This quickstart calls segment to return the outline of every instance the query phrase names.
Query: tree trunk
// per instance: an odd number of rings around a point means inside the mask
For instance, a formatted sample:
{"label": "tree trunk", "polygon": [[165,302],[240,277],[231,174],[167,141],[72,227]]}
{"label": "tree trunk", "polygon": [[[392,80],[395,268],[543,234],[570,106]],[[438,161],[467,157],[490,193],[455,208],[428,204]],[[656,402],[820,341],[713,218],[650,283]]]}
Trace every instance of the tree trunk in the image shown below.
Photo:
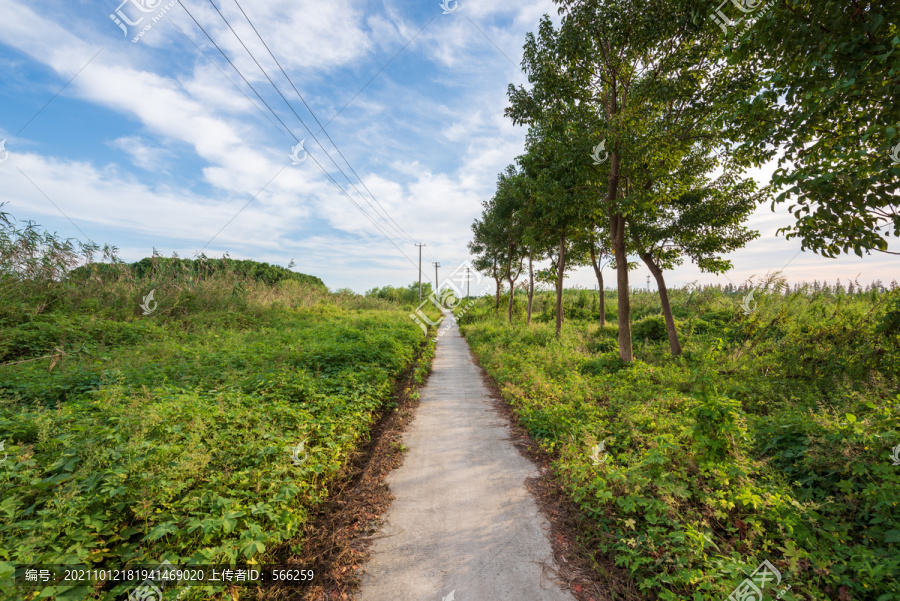
{"label": "tree trunk", "polygon": [[622,361],[628,363],[633,362],[633,353],[630,320],[630,293],[628,275],[628,267],[624,234],[624,219],[620,214],[616,214],[611,217],[612,244],[617,266],[618,333],[620,357]]}
{"label": "tree trunk", "polygon": [[514,281],[512,277],[512,264],[514,252],[514,247],[508,247],[508,258],[505,276],[510,287],[510,296],[508,306],[508,322],[512,324],[512,313],[514,298]]}
{"label": "tree trunk", "polygon": [[508,277],[508,281],[510,286],[510,297],[508,305],[508,322],[512,325],[512,319],[514,304],[514,294],[515,290],[514,285],[514,280],[510,277]]}
{"label": "tree trunk", "polygon": [[665,319],[671,354],[678,357],[682,351],[670,304],[662,270],[658,266],[654,261],[651,254],[642,250],[639,254],[652,273],[658,285],[660,299]]}
{"label": "tree trunk", "polygon": [[528,296],[527,319],[527,325],[530,326],[532,313],[532,308],[534,288],[533,259],[533,249],[531,249],[529,253],[529,285]]}
{"label": "tree trunk", "polygon": [[[620,166],[618,153],[613,150],[610,154],[610,170],[607,202],[610,221],[610,236],[617,267],[618,327],[618,337],[620,357],[623,362],[629,363],[633,362],[633,353],[630,320],[630,294],[628,278],[628,267],[625,236],[625,220],[619,211],[617,206]],[[607,116],[611,121],[617,110],[617,90],[615,77],[612,79],[609,91],[607,109]],[[610,45],[606,40],[608,50]]]}
{"label": "tree trunk", "polygon": [[500,296],[501,288],[501,284],[502,280],[500,278],[494,277],[496,285],[495,304],[495,310],[499,309]]}
{"label": "tree trunk", "polygon": [[600,323],[601,327],[606,326],[605,303],[605,293],[603,275],[597,259],[593,243],[591,243],[591,259],[593,268],[598,281],[599,291],[599,299]]}
{"label": "tree trunk", "polygon": [[557,276],[556,289],[557,293],[556,306],[556,337],[559,338],[561,334],[561,328],[563,321],[563,283],[565,259],[565,234],[560,234],[559,258],[557,268]]}

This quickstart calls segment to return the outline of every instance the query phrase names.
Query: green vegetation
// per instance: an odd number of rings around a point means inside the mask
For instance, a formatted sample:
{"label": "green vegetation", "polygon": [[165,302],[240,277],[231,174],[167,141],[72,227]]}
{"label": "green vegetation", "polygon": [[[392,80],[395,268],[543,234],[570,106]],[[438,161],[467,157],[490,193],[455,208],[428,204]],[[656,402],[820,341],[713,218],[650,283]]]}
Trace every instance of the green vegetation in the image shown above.
{"label": "green vegetation", "polygon": [[[888,236],[900,233],[896,196],[899,104],[884,105],[898,91],[899,29],[880,3],[745,1],[715,6],[694,0],[556,0],[559,18],[544,16],[524,44],[522,65],[529,84],[508,87],[507,118],[528,128],[524,152],[498,176],[496,190],[472,225],[470,248],[477,268],[495,280],[495,296],[459,319],[470,343],[530,432],[556,457],[556,470],[586,524],[583,549],[623,567],[649,599],[723,599],[765,559],[775,562],[792,588],[770,593],[786,599],[900,601],[900,469],[891,462],[891,449],[900,449],[900,289],[809,286],[788,291],[785,280],[769,276],[751,301],[749,289],[672,290],[664,273],[690,261],[703,272],[723,274],[733,267],[728,257],[760,235],[744,224],[759,204],[789,202],[795,223],[778,231],[825,256],[889,251]],[[568,270],[591,265],[600,293],[563,290]],[[628,278],[639,257],[654,277],[658,293],[634,293]],[[762,189],[746,172],[780,155],[778,169]],[[616,306],[606,304],[604,270],[615,272]],[[849,126],[823,136],[825,125],[838,122]],[[535,283],[554,285],[555,293],[535,293]],[[498,315],[505,283],[506,319]]]}
{"label": "green vegetation", "polygon": [[[310,513],[329,496],[329,483],[367,439],[375,418],[394,403],[396,384],[410,369],[421,383],[434,348],[406,313],[381,300],[348,294],[332,295],[314,277],[283,277],[280,268],[243,262],[150,258],[130,266],[115,261],[114,249],[105,249],[106,265],[89,262],[96,247],[72,244],[30,226],[18,231],[6,219],[0,239],[0,433],[8,457],[0,466],[0,577],[9,573],[12,564],[158,565],[163,558],[177,564],[275,563],[301,551],[305,542],[299,534]],[[40,585],[27,596],[20,590],[15,598],[116,599],[128,586],[96,588]],[[223,587],[193,586],[180,599],[222,599]]]}
{"label": "green vegetation", "polygon": [[[523,425],[555,459],[553,469],[581,514],[583,544],[596,558],[607,557],[626,570],[646,599],[724,599],[766,559],[783,573],[782,585],[766,593],[787,600],[849,599],[879,601],[900,601],[900,466],[892,465],[892,449],[900,444],[900,288],[815,286],[787,289],[776,277],[754,293],[749,316],[739,309],[748,290],[708,288],[671,289],[671,306],[685,347],[680,357],[670,355],[660,301],[655,293],[631,292],[636,360],[627,364],[619,358],[616,326],[599,326],[597,292],[566,290],[563,335],[555,337],[555,294],[538,291],[534,300],[535,324],[524,326],[525,294],[517,294],[514,325],[486,299],[460,319],[462,330],[483,367],[493,376]],[[600,442],[597,462],[590,455]]]}
{"label": "green vegetation", "polygon": [[[759,11],[752,14],[753,27],[744,23],[726,33],[717,32],[727,44],[729,62],[748,65],[761,85],[761,92],[753,98],[733,97],[735,112],[721,127],[735,132],[742,145],[774,157],[783,149],[771,183],[781,190],[775,202],[787,202],[797,222],[779,230],[789,238],[800,238],[805,246],[829,258],[852,251],[861,257],[870,251],[889,252],[889,235],[900,236],[900,213],[897,209],[897,193],[900,188],[900,164],[890,158],[900,142],[900,103],[889,101],[900,95],[900,29],[896,17],[896,6],[876,1],[806,0],[758,4]],[[693,12],[695,23],[703,27],[708,21],[708,7]],[[726,7],[729,20],[741,16],[737,6]],[[677,0],[680,7],[698,7],[697,0]],[[790,48],[804,48],[802,53],[791,52]],[[831,130],[829,136],[820,136],[822,130]],[[839,119],[842,128],[831,127]]]}
{"label": "green vegetation", "polygon": [[[900,29],[878,2],[736,1],[715,8],[697,0],[556,0],[558,19],[545,15],[524,41],[522,66],[529,85],[509,85],[506,115],[514,124],[528,126],[524,152],[499,175],[496,191],[472,226],[475,266],[496,281],[495,306],[503,279],[511,290],[528,265],[527,290],[535,289],[534,261],[550,261],[550,270],[539,270],[537,279],[557,285],[556,334],[561,335],[563,287],[566,271],[585,264],[593,267],[600,290],[604,290],[603,269],[608,265],[616,274],[618,354],[625,363],[633,360],[629,283],[630,258],[640,257],[656,280],[671,354],[681,354],[681,342],[669,302],[665,273],[689,260],[703,272],[724,273],[732,267],[728,255],[760,235],[743,225],[757,206],[773,198],[773,206],[788,201],[796,223],[778,231],[829,258],[844,253],[889,252],[888,237],[900,235],[900,214],[897,210],[898,168],[900,105],[884,102],[900,92]],[[747,172],[783,154],[768,186],[759,189]],[[833,122],[849,124],[845,130],[821,136]]]}
{"label": "green vegetation", "polygon": [[166,258],[155,255],[131,264],[121,265],[102,263],[78,267],[69,273],[69,277],[76,280],[82,280],[92,276],[103,277],[117,277],[123,269],[130,270],[136,278],[143,279],[151,278],[164,271],[184,277],[201,279],[227,273],[272,285],[285,281],[295,281],[315,287],[325,288],[321,278],[291,271],[285,268],[249,260],[236,260],[225,257],[221,259],[209,259],[205,257],[197,259]]}
{"label": "green vegetation", "polygon": [[[406,306],[411,309],[417,306],[422,302],[419,299],[419,284],[417,280],[406,287],[384,286],[380,288],[374,288],[366,292],[365,296],[369,298],[376,298],[381,299]],[[423,281],[421,287],[421,297],[423,301],[432,293],[432,286],[430,282]]]}

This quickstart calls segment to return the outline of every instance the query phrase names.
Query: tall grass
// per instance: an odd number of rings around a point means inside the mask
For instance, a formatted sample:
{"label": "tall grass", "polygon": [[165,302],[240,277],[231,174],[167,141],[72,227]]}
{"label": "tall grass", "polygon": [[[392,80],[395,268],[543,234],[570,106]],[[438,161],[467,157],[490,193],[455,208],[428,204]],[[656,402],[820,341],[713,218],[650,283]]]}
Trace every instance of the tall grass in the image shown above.
{"label": "tall grass", "polygon": [[[632,294],[635,363],[624,365],[618,358],[614,302],[605,327],[600,327],[595,291],[567,290],[562,337],[554,337],[553,293],[540,293],[536,323],[526,326],[521,316],[511,325],[487,300],[461,318],[462,329],[483,366],[489,371],[525,426],[555,458],[555,472],[582,513],[582,542],[589,558],[602,556],[627,570],[648,599],[724,599],[764,560],[770,560],[785,576],[780,589],[766,592],[785,600],[831,600],[900,601],[900,467],[892,464],[892,450],[900,447],[900,289],[875,284],[850,290],[821,284],[787,286],[772,278],[755,291],[749,314],[741,308],[750,288],[685,287],[671,291],[672,305],[684,350],[682,357],[671,357],[657,294],[640,291]],[[607,459],[597,464],[591,459],[591,448],[603,440]]]}
{"label": "tall grass", "polygon": [[[55,312],[92,319],[96,318],[124,322],[148,318],[158,321],[178,320],[186,328],[192,327],[199,315],[229,317],[258,315],[273,308],[316,310],[322,312],[383,309],[393,306],[388,300],[357,295],[347,290],[332,295],[324,286],[293,280],[282,280],[273,285],[243,273],[236,263],[227,259],[211,259],[202,254],[196,262],[184,262],[176,256],[166,259],[155,252],[137,268],[122,261],[113,246],[64,239],[29,221],[19,228],[9,214],[0,212],[0,326],[10,327],[37,320],[40,315]],[[32,348],[13,346],[12,341],[0,341],[0,362],[16,360],[28,356]],[[152,291],[153,299],[147,306],[154,310],[148,316],[142,305]]]}
{"label": "tall grass", "polygon": [[[77,586],[38,582],[9,591],[2,582],[16,567],[31,563],[83,565],[112,568],[159,564],[164,558],[175,564],[279,563],[304,549],[304,525],[329,494],[334,480],[370,436],[370,427],[393,400],[398,377],[415,363],[425,371],[432,349],[416,325],[389,301],[342,292],[333,294],[313,279],[260,280],[258,274],[284,276],[283,270],[204,258],[190,262],[153,255],[137,269],[120,261],[114,248],[62,240],[30,223],[20,228],[5,213],[0,227],[0,438],[9,457],[0,464],[0,599],[8,591],[15,599],[112,600],[125,597],[133,586],[111,583]],[[166,600],[235,599],[225,585],[208,585],[165,591]],[[304,461],[298,466],[290,454],[302,441]]]}

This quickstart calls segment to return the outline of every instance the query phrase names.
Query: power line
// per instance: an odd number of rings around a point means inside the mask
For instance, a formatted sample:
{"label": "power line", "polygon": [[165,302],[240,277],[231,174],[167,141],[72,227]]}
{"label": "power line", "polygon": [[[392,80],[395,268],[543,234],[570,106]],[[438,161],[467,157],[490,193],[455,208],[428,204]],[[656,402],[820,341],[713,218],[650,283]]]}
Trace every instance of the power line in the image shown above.
{"label": "power line", "polygon": [[218,7],[214,4],[213,0],[207,0],[213,7],[251,58],[261,71],[275,90],[298,120],[313,138],[332,163],[358,193],[369,205],[381,219],[385,219],[378,212],[368,199],[361,192],[328,152],[316,136],[299,115],[269,75],[234,29],[231,24]]}
{"label": "power line", "polygon": [[392,56],[390,60],[381,67],[378,72],[374,75],[355,93],[353,97],[338,110],[325,125],[329,125],[342,111],[354,101],[356,97],[372,83],[394,60],[401,53],[410,45],[433,20],[438,17],[434,16],[410,39]]}
{"label": "power line", "polygon": [[89,243],[93,240],[82,231],[62,209],[39,187],[37,185],[22,169],[17,166],[16,167],[22,174],[32,185],[36,189],[81,233]]}
{"label": "power line", "polygon": [[409,240],[413,242],[413,238],[406,232],[402,228],[390,215],[377,199],[362,179],[356,172],[332,138],[303,97],[255,26],[237,0],[235,0],[235,3],[264,46],[307,109],[313,117],[321,130],[332,144],[351,171],[385,214]]}
{"label": "power line", "polygon": [[[277,114],[228,57],[182,2],[178,0],[179,4],[220,53],[250,88],[270,112],[293,138],[299,142],[299,139]],[[411,264],[415,266],[415,262],[404,253],[385,232],[381,226],[368,215],[359,205],[334,179],[322,166],[318,161],[311,153],[307,153],[313,160],[319,169],[358,210],[375,226],[379,233],[387,239]]]}
{"label": "power line", "polygon": [[[435,258],[427,247],[426,246],[425,251],[426,253],[433,262]],[[437,282],[435,282],[435,285],[437,285]]]}
{"label": "power line", "polygon": [[184,5],[180,0],[178,0],[179,4],[205,35],[248,86],[285,129],[295,140],[299,142],[297,137],[283,121],[259,93],[256,89],[246,78],[228,57],[192,14]]}
{"label": "power line", "polygon": [[176,24],[174,20],[170,19],[168,21],[209,61],[223,76],[227,80],[240,92],[263,117],[267,120],[283,135],[285,135],[283,131],[266,115],[258,105],[249,98],[244,91],[237,86],[213,60]]}

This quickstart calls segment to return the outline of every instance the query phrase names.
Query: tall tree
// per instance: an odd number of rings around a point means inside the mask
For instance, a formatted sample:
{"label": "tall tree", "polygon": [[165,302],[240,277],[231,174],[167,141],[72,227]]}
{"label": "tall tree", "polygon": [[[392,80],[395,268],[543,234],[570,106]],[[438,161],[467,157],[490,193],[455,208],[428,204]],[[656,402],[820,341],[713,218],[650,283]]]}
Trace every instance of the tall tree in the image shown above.
{"label": "tall tree", "polygon": [[563,292],[565,272],[568,268],[567,255],[571,241],[570,237],[576,234],[586,220],[590,210],[590,196],[585,188],[580,185],[582,177],[579,163],[578,148],[574,141],[578,129],[571,124],[559,123],[555,125],[532,125],[527,138],[527,152],[518,159],[530,183],[531,201],[529,205],[530,235],[555,249],[548,252],[552,258],[555,254],[556,304],[556,336],[560,336],[564,319],[563,304]]}
{"label": "tall tree", "polygon": [[488,207],[493,213],[493,218],[497,225],[496,233],[499,237],[498,244],[503,246],[505,258],[505,277],[509,285],[510,295],[508,306],[508,322],[512,323],[515,293],[515,282],[522,273],[524,256],[528,253],[523,241],[524,225],[522,218],[526,208],[527,194],[525,175],[518,170],[515,165],[510,165],[498,176],[497,191]]}
{"label": "tall tree", "polygon": [[606,230],[597,226],[596,221],[591,221],[590,225],[579,233],[573,252],[577,255],[579,264],[591,266],[598,283],[600,315],[600,326],[606,326],[606,320],[605,285],[603,275],[603,270],[611,261],[612,254]]}
{"label": "tall tree", "polygon": [[705,157],[707,166],[694,175],[688,191],[662,206],[653,219],[629,224],[629,230],[635,249],[656,280],[672,355],[681,355],[681,346],[668,296],[668,292],[663,272],[683,263],[685,256],[696,263],[705,272],[721,273],[731,268],[731,263],[720,255],[737,250],[760,234],[742,225],[757,205],[763,193],[758,193],[753,179],[741,179],[731,168],[714,181],[708,181],[704,174],[714,162]]}
{"label": "tall tree", "polygon": [[533,267],[534,251],[533,246],[529,251],[528,260],[529,280],[527,294],[527,320],[526,324],[530,326],[531,322],[533,304],[534,288],[534,272]]}
{"label": "tall tree", "polygon": [[741,148],[768,159],[781,155],[770,184],[782,191],[772,204],[788,202],[797,223],[778,230],[789,238],[800,238],[803,246],[830,258],[851,250],[860,256],[871,251],[900,254],[889,250],[888,235],[900,236],[900,101],[900,13],[897,3],[874,0],[775,0],[766,3],[746,2],[744,7],[725,5],[713,14],[721,26],[714,26],[709,5],[695,0],[675,0],[672,6],[693,10],[694,22],[711,32],[724,43],[730,62],[751,70],[763,86],[753,95],[740,88],[725,96],[736,110],[721,125]]}
{"label": "tall tree", "polygon": [[476,256],[476,267],[480,270],[488,267],[497,284],[495,309],[499,309],[501,280],[505,279],[509,283],[510,295],[508,307],[508,320],[512,322],[515,292],[515,283],[522,274],[523,262],[527,249],[522,240],[524,227],[522,218],[527,198],[524,175],[514,165],[510,165],[498,176],[496,193],[489,200],[482,203],[483,211],[480,219],[473,224],[473,239],[468,246]]}
{"label": "tall tree", "polygon": [[[477,271],[490,274],[495,283],[495,310],[499,309],[501,286],[503,274],[502,267],[503,263],[502,250],[497,243],[496,227],[491,213],[485,210],[482,215],[482,219],[476,219],[472,226],[473,238],[468,244],[468,249],[474,256],[473,266]],[[486,210],[490,202],[486,201],[482,203]]]}
{"label": "tall tree", "polygon": [[728,138],[713,126],[733,109],[721,100],[728,90],[754,91],[759,85],[740,65],[724,65],[720,40],[692,22],[690,9],[673,10],[667,0],[559,0],[563,20],[557,31],[547,17],[542,21],[538,37],[528,35],[524,58],[532,90],[510,88],[511,107],[506,112],[515,120],[528,123],[566,119],[574,106],[596,117],[582,122],[596,158],[585,181],[601,197],[617,271],[619,344],[622,361],[633,361],[630,321],[630,292],[627,255],[635,237],[628,232],[629,223],[642,223],[652,218],[658,205],[670,203],[686,191],[675,185],[658,186],[700,142],[711,152]]}

